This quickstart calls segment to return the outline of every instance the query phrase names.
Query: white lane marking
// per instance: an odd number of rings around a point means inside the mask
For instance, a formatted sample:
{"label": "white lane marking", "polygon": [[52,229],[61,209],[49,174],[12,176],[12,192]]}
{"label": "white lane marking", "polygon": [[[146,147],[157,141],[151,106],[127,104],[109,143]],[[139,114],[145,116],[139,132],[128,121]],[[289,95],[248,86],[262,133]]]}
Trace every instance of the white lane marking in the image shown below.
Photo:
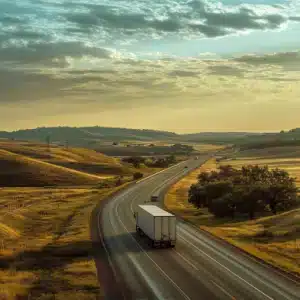
{"label": "white lane marking", "polygon": [[138,183],[139,183],[151,178],[156,175],[171,169],[179,165],[187,162],[188,160],[184,161],[183,161],[174,165],[170,167],[155,173],[149,176],[144,178],[137,181],[135,182]]}
{"label": "white lane marking", "polygon": [[[196,267],[195,264],[194,264],[188,259],[174,249],[171,249],[176,252],[176,254],[180,256],[184,261],[197,271],[199,271],[199,268]],[[233,300],[237,299],[233,296],[223,288],[217,284],[215,282],[211,280],[211,282],[219,287],[226,295],[230,296],[232,300]]]}
{"label": "white lane marking", "polygon": [[[101,243],[103,246],[111,268],[116,281],[119,282],[117,274],[111,258],[111,256],[108,250],[106,245],[105,244],[103,237],[101,233],[100,224],[100,211],[98,211],[97,218],[98,235],[100,239]],[[122,295],[123,299],[127,299],[126,298],[122,289]]]}
{"label": "white lane marking", "polygon": [[140,274],[143,277],[146,282],[146,283],[150,288],[157,298],[162,300],[166,298],[165,297],[157,288],[156,285],[146,273],[139,264],[133,256],[129,253],[128,255],[130,259],[134,266]]}
{"label": "white lane marking", "polygon": [[164,186],[166,182],[170,181],[176,177],[178,176],[186,170],[180,170],[180,171],[171,177],[170,177],[164,181],[157,187],[152,191],[152,193]]}
{"label": "white lane marking", "polygon": [[187,263],[193,268],[197,271],[199,271],[199,269],[194,265],[196,264],[194,264],[186,258],[181,254],[174,249],[172,249],[175,253],[181,257],[185,262],[186,260],[186,264]]}
{"label": "white lane marking", "polygon": [[222,264],[202,250],[193,244],[191,243],[180,235],[178,234],[179,237],[187,243],[189,244],[203,254],[216,263],[223,268],[236,277],[251,287],[255,290],[263,295],[267,298],[271,300],[275,300],[274,299],[266,294],[262,291],[257,288],[247,281],[238,275]]}
{"label": "white lane marking", "polygon": [[[162,299],[163,300],[165,298],[159,290],[157,289],[155,284],[151,279],[144,271],[139,265],[135,258],[131,253],[127,253],[128,256],[130,260],[136,269],[144,279],[146,283],[150,288],[158,299]],[[112,210],[111,209],[109,213],[110,217],[109,219],[114,233],[117,234],[117,229],[114,221],[113,223],[111,219],[112,214]],[[126,246],[125,247],[126,249]]]}
{"label": "white lane marking", "polygon": [[237,299],[233,296],[222,287],[218,284],[212,280],[211,281],[212,283],[219,288],[222,292],[228,296],[233,300]]}
{"label": "white lane marking", "polygon": [[[160,188],[169,181],[173,180],[176,177],[180,175],[183,171],[181,169],[181,171],[177,173],[171,177],[162,182],[162,184],[158,185],[160,186],[154,188],[151,192],[151,194],[155,191]],[[130,207],[132,214],[134,213],[133,207],[134,201],[135,200],[140,197],[140,194],[137,195],[137,196],[133,198],[131,202]]]}
{"label": "white lane marking", "polygon": [[[188,235],[194,240],[208,248],[222,257],[229,262],[229,258],[230,256],[231,258],[230,263],[235,266],[241,268],[245,274],[247,274],[252,277],[258,273],[256,272],[251,272],[247,267],[240,263],[230,254],[229,257],[228,256],[228,255],[220,251],[218,252],[216,248],[216,246],[212,240],[208,242],[204,242],[201,238],[195,237],[195,235],[190,231],[194,229],[186,225],[180,224],[179,230],[183,232]],[[291,298],[284,293],[279,287],[275,285],[276,286],[272,286],[272,288],[277,294],[282,296],[282,297],[290,300],[294,300]],[[256,280],[260,281],[263,285],[267,283],[258,274],[258,278],[256,275]],[[200,234],[200,231],[196,233]]]}
{"label": "white lane marking", "polygon": [[159,266],[148,254],[145,250],[138,242],[133,236],[131,232],[130,232],[122,221],[118,212],[119,203],[115,206],[115,210],[116,216],[117,216],[119,221],[122,225],[126,231],[130,236],[132,239],[142,251],[152,262],[163,275],[171,282],[182,295],[185,299],[190,300],[191,300],[179,286],[163,271]]}

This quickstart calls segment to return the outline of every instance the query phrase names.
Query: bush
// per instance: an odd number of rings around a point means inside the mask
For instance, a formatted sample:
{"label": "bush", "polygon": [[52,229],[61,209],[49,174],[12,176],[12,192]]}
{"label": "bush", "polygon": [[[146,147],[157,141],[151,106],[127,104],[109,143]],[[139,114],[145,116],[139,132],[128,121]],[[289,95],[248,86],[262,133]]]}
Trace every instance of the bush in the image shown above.
{"label": "bush", "polygon": [[143,174],[139,172],[135,172],[133,175],[133,180],[137,180],[142,178],[143,176]]}

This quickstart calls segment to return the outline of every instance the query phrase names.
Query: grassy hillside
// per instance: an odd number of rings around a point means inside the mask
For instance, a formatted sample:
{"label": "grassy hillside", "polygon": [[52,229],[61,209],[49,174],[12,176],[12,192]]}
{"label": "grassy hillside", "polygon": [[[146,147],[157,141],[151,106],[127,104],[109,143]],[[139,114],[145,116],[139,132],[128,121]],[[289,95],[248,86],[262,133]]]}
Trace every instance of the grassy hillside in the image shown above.
{"label": "grassy hillside", "polygon": [[42,186],[65,185],[95,185],[105,178],[104,176],[98,176],[62,167],[14,153],[4,150],[0,150],[0,186]]}
{"label": "grassy hillside", "polygon": [[53,164],[101,176],[106,175],[122,175],[131,174],[131,170],[126,166],[122,165],[118,160],[111,157],[106,156],[101,153],[89,149],[68,147],[68,148],[52,145],[49,152],[48,148],[46,144],[39,143],[11,141],[0,141],[0,148],[11,152]]}
{"label": "grassy hillside", "polygon": [[27,140],[45,142],[49,136],[51,142],[63,144],[68,140],[69,144],[75,146],[81,146],[85,147],[96,144],[100,141],[114,141],[127,140],[155,140],[163,140],[176,139],[179,137],[175,133],[163,131],[117,128],[103,127],[96,126],[92,127],[45,127],[21,130],[10,132],[0,132],[0,138],[7,138],[21,140]]}
{"label": "grassy hillside", "polygon": [[97,203],[111,193],[115,189],[73,189],[1,188],[0,193],[0,298],[9,300],[18,299],[74,299],[74,294],[79,299],[85,300],[90,299],[96,299],[101,289],[98,283],[96,269],[93,256],[98,254],[90,239],[89,221],[93,209]]}
{"label": "grassy hillside", "polygon": [[205,132],[201,133],[191,134],[182,135],[182,140],[187,141],[206,143],[219,144],[228,144],[235,145],[242,149],[256,149],[271,148],[279,146],[300,146],[300,128],[296,128],[288,131],[284,131],[272,133],[259,133],[237,132]]}
{"label": "grassy hillside", "polygon": [[[300,276],[300,209],[295,209],[291,211],[279,214],[255,219],[251,221],[242,219],[233,221],[232,219],[220,219],[216,218],[205,209],[197,209],[188,202],[188,191],[191,184],[197,182],[197,176],[200,172],[213,170],[219,166],[215,159],[211,159],[197,170],[181,180],[171,187],[165,197],[165,204],[168,209],[184,219],[221,238],[268,262]],[[256,154],[252,152],[252,158],[248,160],[242,160],[222,161],[221,164],[236,163],[236,166],[240,166],[245,163],[267,163],[271,166],[277,166],[285,168],[295,176],[298,176],[297,182],[300,187],[300,172],[294,172],[295,161],[298,162],[297,157],[276,160],[271,156],[266,162],[266,157],[262,160],[254,156]],[[280,166],[279,161],[283,162]],[[283,150],[281,148],[281,155]]]}
{"label": "grassy hillside", "polygon": [[110,157],[90,149],[68,147],[68,148],[55,145],[51,145],[50,148],[45,144],[34,142],[0,140],[0,186],[63,186],[94,185],[104,181],[110,184],[113,183],[111,179],[121,176],[126,180],[132,178],[133,173],[140,172],[146,176],[162,169],[160,168],[153,168],[142,165],[138,168],[134,168],[132,164],[124,163],[121,159]]}
{"label": "grassy hillside", "polygon": [[[68,141],[69,145],[75,146],[86,147],[95,149],[108,143],[112,144],[113,142],[117,143],[125,141],[137,142],[142,141],[146,142],[161,141],[172,143],[185,143],[189,142],[206,144],[233,145],[237,145],[243,149],[250,148],[259,148],[294,145],[300,145],[300,128],[296,128],[285,132],[283,131],[276,133],[260,133],[238,132],[203,132],[192,134],[177,134],[173,132],[139,129],[117,128],[95,126],[93,127],[45,127],[8,132],[0,131],[0,139],[3,138],[19,140],[25,140],[45,142],[49,138],[52,143],[63,145]],[[127,155],[125,154],[113,154],[116,155]]]}

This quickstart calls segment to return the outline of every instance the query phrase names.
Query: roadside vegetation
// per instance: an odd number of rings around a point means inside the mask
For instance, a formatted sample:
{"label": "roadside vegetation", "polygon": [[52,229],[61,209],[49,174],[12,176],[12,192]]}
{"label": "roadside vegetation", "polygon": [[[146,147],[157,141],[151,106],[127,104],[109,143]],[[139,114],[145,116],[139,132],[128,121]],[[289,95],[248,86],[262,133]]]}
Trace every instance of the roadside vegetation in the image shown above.
{"label": "roadside vegetation", "polygon": [[[282,148],[279,156],[276,160],[276,154],[267,161],[269,168],[264,167],[267,153],[262,153],[261,150],[253,151],[249,159],[249,153],[238,153],[225,160],[211,159],[194,172],[171,187],[165,198],[165,204],[168,209],[184,219],[221,238],[268,262],[300,276],[300,211],[296,188],[299,188],[299,173],[295,172],[290,174],[291,167],[295,166],[295,157],[288,157],[289,151],[285,151],[286,158]],[[243,181],[238,184],[233,180]],[[293,177],[298,175],[294,182]],[[235,167],[226,166],[231,164]],[[279,166],[280,170],[276,170]]]}

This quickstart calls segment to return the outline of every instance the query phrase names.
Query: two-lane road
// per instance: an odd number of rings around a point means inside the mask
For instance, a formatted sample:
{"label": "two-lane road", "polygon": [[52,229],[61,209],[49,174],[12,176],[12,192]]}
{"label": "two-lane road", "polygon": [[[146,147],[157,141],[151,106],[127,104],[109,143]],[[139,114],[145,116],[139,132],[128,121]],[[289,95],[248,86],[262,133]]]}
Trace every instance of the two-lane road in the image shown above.
{"label": "two-lane road", "polygon": [[[137,236],[135,230],[135,220],[133,215],[136,205],[149,201],[151,195],[158,187],[164,192],[169,184],[174,182],[191,170],[202,164],[207,157],[201,157],[197,160],[193,159],[175,166],[147,179],[143,180],[117,195],[103,207],[102,213],[98,215],[97,225],[100,238],[104,243],[105,253],[108,257],[113,273],[120,285],[111,286],[105,288],[119,290],[122,286],[122,297],[126,299],[203,299],[207,300],[222,299],[240,299],[289,300],[300,299],[300,286],[296,283],[278,273],[271,268],[262,264],[187,224],[178,220],[177,229],[177,243],[175,249],[151,249],[145,241]],[[108,291],[107,295],[117,294]],[[187,170],[183,167],[187,165]]]}

